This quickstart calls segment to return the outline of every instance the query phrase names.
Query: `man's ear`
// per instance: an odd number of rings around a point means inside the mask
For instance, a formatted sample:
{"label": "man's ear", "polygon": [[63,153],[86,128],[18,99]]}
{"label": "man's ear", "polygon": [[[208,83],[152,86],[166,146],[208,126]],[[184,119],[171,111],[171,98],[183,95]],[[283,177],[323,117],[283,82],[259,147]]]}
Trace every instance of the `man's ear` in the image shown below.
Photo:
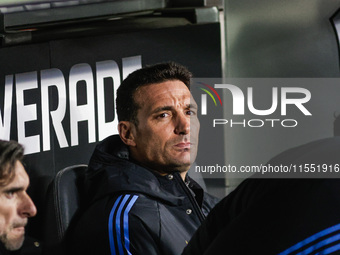
{"label": "man's ear", "polygon": [[136,146],[135,139],[135,127],[133,123],[129,121],[120,121],[118,125],[118,129],[119,135],[121,139],[126,145],[131,146]]}

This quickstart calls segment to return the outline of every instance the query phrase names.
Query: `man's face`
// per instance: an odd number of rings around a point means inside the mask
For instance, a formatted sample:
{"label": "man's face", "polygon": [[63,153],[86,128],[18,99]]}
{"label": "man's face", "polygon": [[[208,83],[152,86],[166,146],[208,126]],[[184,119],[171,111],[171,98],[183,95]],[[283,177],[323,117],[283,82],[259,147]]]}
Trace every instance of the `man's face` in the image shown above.
{"label": "man's face", "polygon": [[36,207],[26,192],[29,185],[29,178],[22,164],[18,160],[15,165],[15,177],[8,185],[0,186],[0,240],[5,246],[7,250],[16,250],[20,248],[24,240],[25,226],[27,223],[27,218],[36,215]]}
{"label": "man's face", "polygon": [[138,126],[134,129],[132,129],[136,146],[132,148],[134,158],[141,163],[152,169],[162,173],[166,173],[174,171],[186,172],[196,157],[198,143],[199,123],[197,116],[197,106],[191,95],[190,91],[183,82],[176,80],[172,80],[156,84],[153,84],[141,87],[137,90],[134,96],[135,101],[140,107],[137,114]]}

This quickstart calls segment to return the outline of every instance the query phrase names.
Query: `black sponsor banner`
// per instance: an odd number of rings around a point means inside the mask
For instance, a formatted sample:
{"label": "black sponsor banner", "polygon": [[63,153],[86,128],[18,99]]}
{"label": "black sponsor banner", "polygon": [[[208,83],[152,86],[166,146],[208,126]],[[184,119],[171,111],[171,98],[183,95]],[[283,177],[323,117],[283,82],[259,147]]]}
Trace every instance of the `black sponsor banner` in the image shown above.
{"label": "black sponsor banner", "polygon": [[[34,45],[18,46],[0,49],[1,66],[0,71],[1,78],[0,97],[1,116],[0,131],[0,138],[7,140],[11,139],[19,141],[26,144],[25,147],[31,146],[33,148],[40,145],[35,142],[36,138],[42,133],[41,112],[41,94],[39,88],[39,80],[40,70],[46,69],[50,68],[50,52],[48,43]],[[33,154],[27,157],[26,161],[27,167],[32,173],[34,169],[40,168],[44,170],[44,174],[49,175],[53,175],[53,155],[50,153],[44,153],[37,155]]]}

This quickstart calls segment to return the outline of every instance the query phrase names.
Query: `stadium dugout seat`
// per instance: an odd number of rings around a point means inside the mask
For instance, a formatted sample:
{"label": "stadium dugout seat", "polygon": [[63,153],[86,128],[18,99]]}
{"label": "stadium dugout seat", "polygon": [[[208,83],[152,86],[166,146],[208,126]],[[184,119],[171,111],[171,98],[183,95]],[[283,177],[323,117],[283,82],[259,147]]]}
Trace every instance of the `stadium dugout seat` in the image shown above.
{"label": "stadium dugout seat", "polygon": [[44,214],[44,225],[43,229],[44,235],[44,243],[49,247],[58,246],[63,238],[71,220],[79,207],[80,203],[80,195],[82,191],[82,186],[84,174],[87,168],[87,165],[74,165],[63,169],[58,172],[48,188],[46,200],[46,206]]}

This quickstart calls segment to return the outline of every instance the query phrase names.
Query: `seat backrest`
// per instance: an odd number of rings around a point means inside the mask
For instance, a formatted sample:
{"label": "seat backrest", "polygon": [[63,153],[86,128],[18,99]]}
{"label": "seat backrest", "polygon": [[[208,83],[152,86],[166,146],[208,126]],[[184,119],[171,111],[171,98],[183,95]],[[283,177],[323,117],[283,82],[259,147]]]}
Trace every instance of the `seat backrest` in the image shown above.
{"label": "seat backrest", "polygon": [[85,172],[87,168],[87,165],[74,165],[61,170],[57,174],[49,186],[47,193],[44,224],[44,240],[47,245],[54,245],[60,243],[63,238],[71,220],[79,207],[80,203],[80,195],[82,191],[82,183]]}

